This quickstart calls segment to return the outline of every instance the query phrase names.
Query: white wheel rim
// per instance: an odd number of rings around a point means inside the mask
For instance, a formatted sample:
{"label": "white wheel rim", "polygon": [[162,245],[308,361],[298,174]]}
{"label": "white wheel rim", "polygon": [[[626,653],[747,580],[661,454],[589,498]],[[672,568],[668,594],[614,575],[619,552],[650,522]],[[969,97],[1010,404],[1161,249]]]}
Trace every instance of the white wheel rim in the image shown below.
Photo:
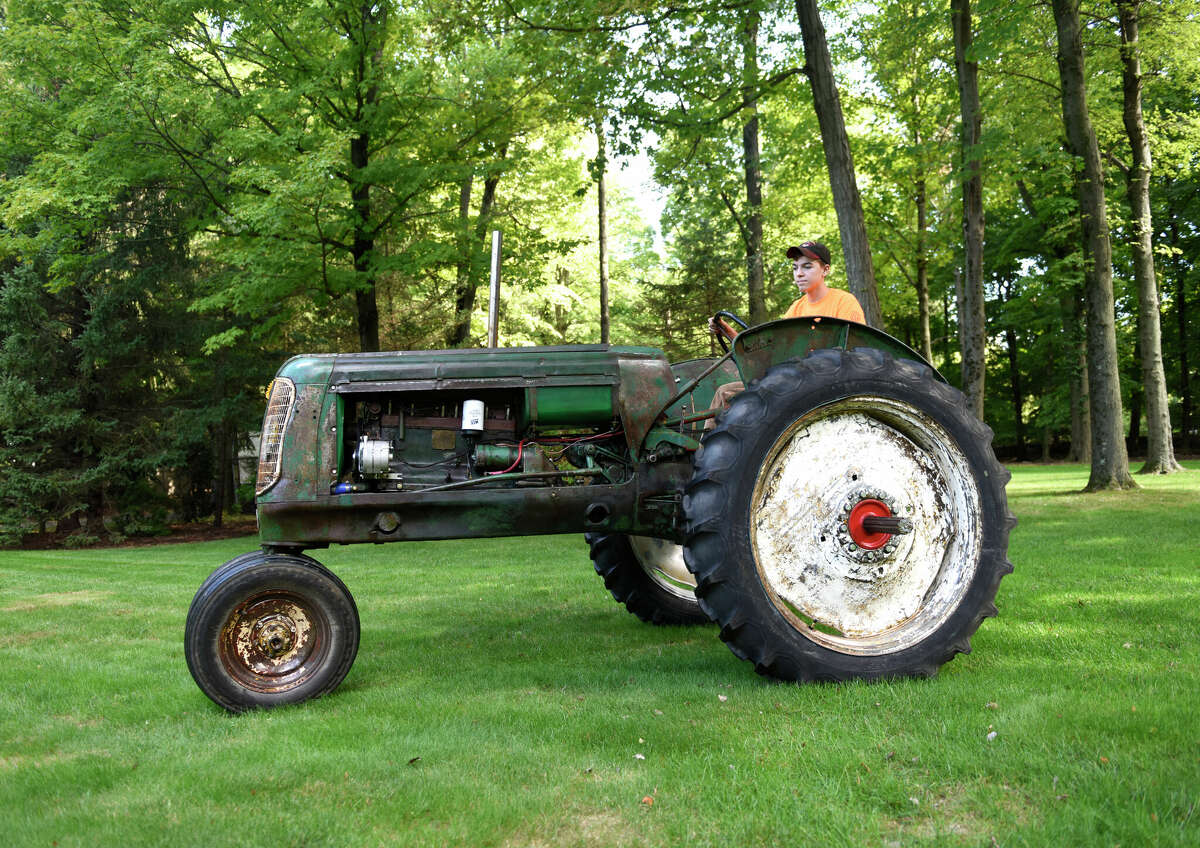
{"label": "white wheel rim", "polygon": [[658,538],[639,536],[629,536],[629,542],[636,558],[644,571],[656,584],[669,593],[681,598],[695,600],[696,580],[685,565],[682,546]]}
{"label": "white wheel rim", "polygon": [[[940,425],[915,407],[889,398],[861,396],[835,402],[807,413],[787,428],[772,446],[757,478],[750,510],[751,543],[759,575],[777,608],[810,640],[842,653],[865,655],[889,654],[916,645],[940,627],[960,604],[976,572],[981,551],[980,498],[967,459]],[[850,546],[844,526],[847,504],[871,496],[893,503],[895,515],[912,520],[912,532],[891,537],[892,551],[869,552]]]}

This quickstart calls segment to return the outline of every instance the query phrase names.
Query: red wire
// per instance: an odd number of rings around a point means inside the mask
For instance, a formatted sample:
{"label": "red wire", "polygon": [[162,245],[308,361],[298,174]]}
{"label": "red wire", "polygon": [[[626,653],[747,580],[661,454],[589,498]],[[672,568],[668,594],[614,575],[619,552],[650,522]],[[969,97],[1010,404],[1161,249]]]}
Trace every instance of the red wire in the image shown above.
{"label": "red wire", "polygon": [[518,456],[512,465],[502,471],[489,472],[490,476],[507,473],[509,472],[520,464],[523,452],[524,439],[518,443]]}

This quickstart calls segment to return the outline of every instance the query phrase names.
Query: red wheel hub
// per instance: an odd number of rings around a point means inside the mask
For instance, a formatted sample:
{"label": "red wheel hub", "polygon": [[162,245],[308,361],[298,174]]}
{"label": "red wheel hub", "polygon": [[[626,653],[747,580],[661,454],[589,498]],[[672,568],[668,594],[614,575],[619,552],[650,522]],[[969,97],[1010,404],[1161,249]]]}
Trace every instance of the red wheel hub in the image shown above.
{"label": "red wheel hub", "polygon": [[880,500],[874,499],[864,499],[857,503],[852,509],[847,520],[847,525],[851,539],[858,547],[867,550],[875,550],[883,547],[892,537],[891,533],[870,532],[863,525],[864,520],[869,517],[890,517],[892,513],[888,506]]}

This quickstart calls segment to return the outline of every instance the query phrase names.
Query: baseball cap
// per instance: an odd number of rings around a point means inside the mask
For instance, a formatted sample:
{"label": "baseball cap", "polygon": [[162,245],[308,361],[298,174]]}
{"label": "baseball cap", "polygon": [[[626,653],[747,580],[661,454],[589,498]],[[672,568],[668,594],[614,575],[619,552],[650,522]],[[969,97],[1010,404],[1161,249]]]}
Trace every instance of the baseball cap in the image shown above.
{"label": "baseball cap", "polygon": [[798,246],[792,246],[787,249],[786,254],[787,258],[794,260],[802,256],[817,260],[826,265],[831,265],[831,260],[830,251],[823,243],[812,241],[807,241]]}

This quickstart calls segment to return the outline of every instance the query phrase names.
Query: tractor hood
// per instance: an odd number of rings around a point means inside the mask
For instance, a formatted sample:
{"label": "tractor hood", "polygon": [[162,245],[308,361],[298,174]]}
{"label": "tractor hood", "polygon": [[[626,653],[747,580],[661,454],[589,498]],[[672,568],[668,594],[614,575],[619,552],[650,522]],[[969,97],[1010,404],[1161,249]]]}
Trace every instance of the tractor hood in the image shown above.
{"label": "tractor hood", "polygon": [[336,394],[394,391],[405,392],[518,388],[526,390],[526,403],[535,418],[547,420],[556,414],[555,407],[600,401],[611,404],[615,416],[619,414],[630,449],[636,454],[645,436],[673,394],[676,382],[664,353],[656,348],[606,345],[579,345],[573,346],[438,350],[297,356],[285,363],[277,375],[301,384],[322,384]]}

